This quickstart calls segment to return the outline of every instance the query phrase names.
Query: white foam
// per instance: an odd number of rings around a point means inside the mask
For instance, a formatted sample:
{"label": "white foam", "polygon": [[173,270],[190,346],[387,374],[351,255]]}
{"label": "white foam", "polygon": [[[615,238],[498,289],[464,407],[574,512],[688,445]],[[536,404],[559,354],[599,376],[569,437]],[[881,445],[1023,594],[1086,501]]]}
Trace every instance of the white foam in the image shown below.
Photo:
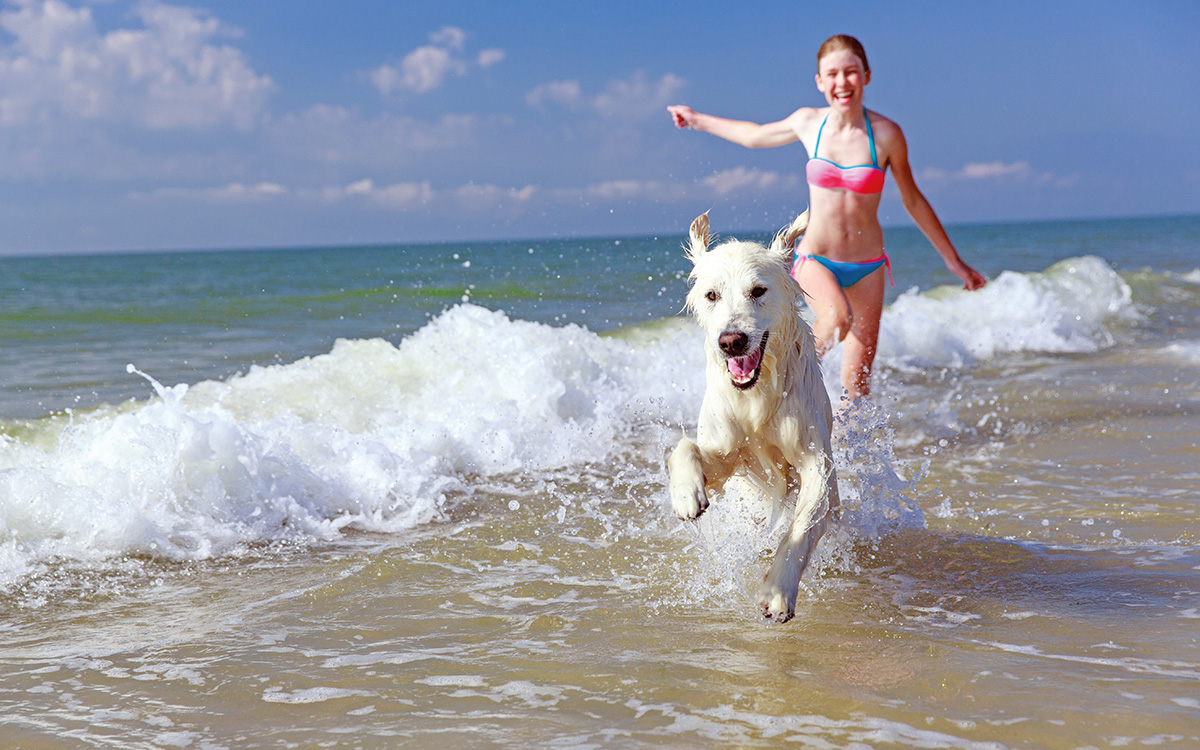
{"label": "white foam", "polygon": [[287,692],[277,687],[267,688],[262,695],[262,700],[266,702],[298,705],[324,702],[330,700],[351,697],[370,697],[375,694],[363,690],[329,687],[317,687]]}
{"label": "white foam", "polygon": [[0,586],[10,585],[55,558],[93,562],[132,554],[187,561],[237,552],[256,542],[332,540],[348,529],[393,532],[437,521],[455,501],[471,494],[479,476],[552,470],[603,459],[627,448],[627,435],[639,425],[682,421],[697,410],[704,377],[701,342],[690,328],[665,326],[649,342],[599,336],[577,325],[558,328],[521,321],[468,304],[447,312],[396,346],[382,340],[338,341],[330,353],[289,364],[255,368],[227,381],[166,388],[150,380],[156,397],[146,403],[74,416],[68,425],[47,418],[29,438],[0,440]]}
{"label": "white foam", "polygon": [[[672,703],[648,704],[636,699],[629,699],[624,705],[633,711],[636,719],[651,713],[661,715],[664,720],[654,734],[667,737],[696,736],[717,741],[720,746],[758,746],[764,738],[785,739],[809,747],[858,747],[899,746],[915,748],[962,748],[966,750],[1005,750],[1006,745],[992,741],[977,741],[859,712],[844,720],[796,711],[780,716],[744,710],[725,704],[712,708],[695,709]],[[786,744],[777,740],[776,745]]]}
{"label": "white foam", "polygon": [[923,293],[908,290],[886,309],[881,322],[879,362],[891,367],[960,367],[1010,352],[1091,352],[1113,344],[1113,322],[1136,319],[1130,287],[1101,258],[1088,256],[1063,260],[1041,273],[1004,272],[981,289],[973,292],[946,287]]}
{"label": "white foam", "polygon": [[1176,341],[1163,347],[1160,352],[1165,358],[1181,362],[1192,365],[1200,364],[1200,341],[1192,340],[1185,341]]}
{"label": "white foam", "polygon": [[438,687],[485,687],[487,684],[483,677],[475,675],[441,675],[413,680],[419,684],[423,684]]}
{"label": "white foam", "polygon": [[997,642],[975,641],[981,645],[991,647],[1004,652],[1018,654],[1050,660],[1084,664],[1093,666],[1106,667],[1139,675],[1151,675],[1183,678],[1189,680],[1200,679],[1200,664],[1188,662],[1153,659],[1096,657],[1070,654],[1055,654],[1033,645],[1020,645]]}

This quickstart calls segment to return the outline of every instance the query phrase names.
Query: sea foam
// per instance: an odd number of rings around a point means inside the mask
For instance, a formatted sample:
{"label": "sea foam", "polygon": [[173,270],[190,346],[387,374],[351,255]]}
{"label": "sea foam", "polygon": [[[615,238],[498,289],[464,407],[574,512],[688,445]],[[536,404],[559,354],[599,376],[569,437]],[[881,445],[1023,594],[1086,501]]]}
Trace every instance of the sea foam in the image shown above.
{"label": "sea foam", "polygon": [[908,290],[886,309],[881,322],[879,357],[883,365],[899,368],[930,366],[960,367],[1008,353],[1025,351],[1054,353],[1091,352],[1113,344],[1112,322],[1137,319],[1130,288],[1102,258],[1087,256],[1063,260],[1041,273],[1004,272],[981,289],[971,292],[946,287],[923,293]]}
{"label": "sea foam", "polygon": [[64,428],[54,418],[41,421],[43,434],[0,442],[0,585],[8,585],[55,558],[92,562],[126,554],[187,561],[238,552],[255,543],[333,539],[349,529],[391,533],[441,519],[456,500],[471,494],[474,479],[514,472],[544,472],[604,459],[627,448],[627,436],[641,424],[679,422],[697,409],[704,371],[699,343],[687,328],[669,325],[648,344],[601,336],[577,326],[555,327],[510,319],[502,313],[466,304],[454,307],[396,346],[382,340],[338,341],[329,353],[284,365],[257,367],[225,381],[165,387],[146,376],[156,396],[147,402],[74,416]]}

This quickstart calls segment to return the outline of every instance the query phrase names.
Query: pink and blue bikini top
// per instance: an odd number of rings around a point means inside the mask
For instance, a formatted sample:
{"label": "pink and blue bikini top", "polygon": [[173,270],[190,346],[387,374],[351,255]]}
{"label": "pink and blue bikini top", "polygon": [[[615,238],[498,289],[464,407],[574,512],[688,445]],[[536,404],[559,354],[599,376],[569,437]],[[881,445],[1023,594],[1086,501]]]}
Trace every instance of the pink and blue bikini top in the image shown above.
{"label": "pink and blue bikini top", "polygon": [[821,134],[828,117],[828,113],[820,126],[813,154],[806,166],[806,177],[809,185],[829,189],[842,189],[862,194],[872,194],[881,192],[884,186],[885,174],[878,164],[874,139],[869,117],[865,109],[864,110],[872,163],[845,167],[823,158],[817,156]]}

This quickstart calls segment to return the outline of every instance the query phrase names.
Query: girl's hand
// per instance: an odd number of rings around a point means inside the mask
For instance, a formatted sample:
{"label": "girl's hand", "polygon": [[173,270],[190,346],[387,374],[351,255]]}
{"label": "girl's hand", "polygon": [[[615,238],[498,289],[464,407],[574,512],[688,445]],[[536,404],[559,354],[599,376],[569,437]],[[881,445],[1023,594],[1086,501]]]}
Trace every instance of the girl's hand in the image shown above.
{"label": "girl's hand", "polygon": [[976,270],[968,266],[960,261],[957,267],[951,267],[951,269],[964,283],[964,289],[970,291],[976,290],[983,287],[987,282],[985,278]]}
{"label": "girl's hand", "polygon": [[682,129],[691,127],[696,114],[691,108],[685,105],[672,105],[667,108],[673,118],[675,126]]}

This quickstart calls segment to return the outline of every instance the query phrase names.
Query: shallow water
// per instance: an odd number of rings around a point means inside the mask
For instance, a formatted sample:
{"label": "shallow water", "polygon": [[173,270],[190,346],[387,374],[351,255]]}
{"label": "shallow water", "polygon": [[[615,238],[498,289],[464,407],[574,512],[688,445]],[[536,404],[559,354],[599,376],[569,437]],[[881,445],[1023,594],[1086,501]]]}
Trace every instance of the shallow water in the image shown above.
{"label": "shallow water", "polygon": [[[654,301],[605,327],[622,295],[606,281],[583,325],[565,313],[587,295],[589,263],[628,269],[627,286],[655,243],[610,261],[617,245],[591,246],[555,296],[442,302],[437,309],[353,292],[355,273],[372,289],[375,259],[302,293],[286,315],[259,299],[184,336],[182,322],[98,322],[111,354],[62,328],[64,302],[27,335],[93,352],[68,379],[5,389],[12,418],[0,423],[0,747],[781,747],[1059,748],[1200,745],[1200,463],[1200,272],[1193,259],[1137,266],[1151,240],[1143,230],[1133,248],[1115,245],[994,276],[987,294],[901,287],[889,299],[875,407],[850,414],[837,425],[838,472],[847,510],[828,535],[789,624],[760,622],[752,597],[774,543],[762,509],[730,487],[698,525],[675,521],[667,505],[663,456],[683,426],[692,430],[702,387],[702,341],[688,321],[662,318],[682,290],[677,239],[669,242],[636,294]],[[1070,236],[1106,237],[1101,224],[978,229],[1001,246],[1075,249]],[[423,248],[415,274],[459,273],[468,247]],[[288,319],[327,294],[353,316],[326,315],[288,339]],[[248,258],[227,294],[245,295],[263,258]],[[37,410],[56,390],[94,406]],[[1200,236],[1167,221],[1160,230],[1164,246]],[[50,371],[59,354],[30,345],[29,358]],[[6,359],[20,338],[9,310]],[[173,295],[188,297],[166,273],[161,283]],[[529,248],[502,246],[514,264]],[[153,350],[161,337],[185,355]],[[377,339],[398,318],[412,324]],[[527,305],[521,314],[485,310]],[[149,349],[135,341],[154,328]]]}

